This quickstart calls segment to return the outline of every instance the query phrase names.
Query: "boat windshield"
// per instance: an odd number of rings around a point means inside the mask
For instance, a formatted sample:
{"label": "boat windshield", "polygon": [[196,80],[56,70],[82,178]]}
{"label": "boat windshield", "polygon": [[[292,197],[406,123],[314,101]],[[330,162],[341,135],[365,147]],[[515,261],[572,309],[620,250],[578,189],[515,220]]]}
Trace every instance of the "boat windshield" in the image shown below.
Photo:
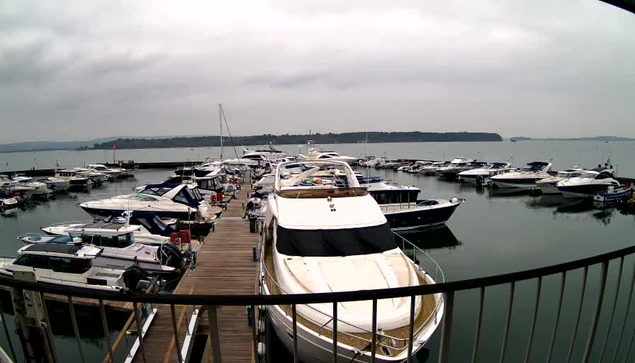
{"label": "boat windshield", "polygon": [[585,172],[580,175],[580,178],[591,179],[595,179],[595,177],[599,174],[595,173],[589,172]]}
{"label": "boat windshield", "polygon": [[64,258],[23,254],[13,263],[17,265],[28,266],[37,269],[48,269],[57,272],[77,274],[83,274],[91,268],[92,264],[92,260],[90,259]]}
{"label": "boat windshield", "polygon": [[83,242],[92,244],[101,247],[122,248],[127,247],[133,244],[134,242],[131,232],[123,235],[108,236],[96,235],[82,235],[80,236]]}
{"label": "boat windshield", "polygon": [[329,230],[309,230],[289,229],[277,226],[277,248],[280,253],[291,256],[310,257],[337,257],[380,253],[397,247],[388,223],[371,227]]}
{"label": "boat windshield", "polygon": [[156,198],[155,198],[151,196],[145,195],[141,193],[137,193],[131,196],[127,199],[139,201],[150,202],[156,201]]}

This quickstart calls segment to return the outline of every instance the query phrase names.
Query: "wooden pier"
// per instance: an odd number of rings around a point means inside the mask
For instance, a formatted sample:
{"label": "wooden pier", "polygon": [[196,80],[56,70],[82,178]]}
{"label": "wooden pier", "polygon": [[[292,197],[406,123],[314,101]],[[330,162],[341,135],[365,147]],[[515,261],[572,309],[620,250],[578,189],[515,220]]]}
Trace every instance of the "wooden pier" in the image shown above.
{"label": "wooden pier", "polygon": [[[256,294],[256,284],[257,262],[253,261],[253,248],[258,242],[258,235],[249,232],[249,222],[243,218],[243,206],[248,200],[249,186],[244,184],[243,189],[236,193],[236,199],[232,200],[216,224],[215,232],[210,232],[197,251],[197,263],[195,269],[186,271],[174,293],[180,294]],[[252,330],[249,326],[246,307],[222,307],[217,309],[218,328],[213,328],[213,334],[219,334],[222,362],[254,362]],[[144,352],[146,362],[178,362],[177,349],[174,338],[171,311],[170,306],[160,306],[154,319],[144,338]],[[194,309],[176,305],[175,310],[179,335],[179,345],[181,349]],[[194,327],[195,335],[207,336],[209,332],[208,313],[205,309],[201,309],[199,323]],[[134,358],[134,362],[143,362],[142,353],[139,349]],[[206,343],[204,357],[211,357],[210,342]]]}

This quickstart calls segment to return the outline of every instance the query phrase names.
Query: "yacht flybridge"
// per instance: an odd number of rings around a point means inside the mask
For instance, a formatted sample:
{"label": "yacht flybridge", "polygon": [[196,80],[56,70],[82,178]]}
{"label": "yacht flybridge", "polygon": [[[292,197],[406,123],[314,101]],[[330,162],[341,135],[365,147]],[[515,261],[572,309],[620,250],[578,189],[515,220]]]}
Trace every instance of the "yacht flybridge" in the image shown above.
{"label": "yacht flybridge", "polygon": [[[348,163],[329,161],[303,161],[308,170],[296,175],[284,173],[288,163],[278,164],[273,192],[268,199],[261,253],[260,293],[265,294],[303,294],[393,288],[432,284],[436,281],[412,261],[398,247],[386,219],[375,200],[358,182]],[[407,359],[411,298],[403,298],[379,300],[377,308],[377,344],[375,353],[377,362],[399,362]],[[370,362],[371,358],[369,339],[372,328],[372,301],[355,301],[337,304],[338,361]],[[333,304],[297,305],[297,344],[301,362],[329,362],[333,360],[332,350]],[[444,308],[442,294],[416,296],[413,334],[413,353],[419,350],[429,339],[440,323]],[[274,329],[287,348],[292,349],[293,341],[288,332],[293,330],[292,310],[287,306],[267,306]]]}
{"label": "yacht flybridge", "polygon": [[206,221],[214,218],[210,204],[201,196],[196,185],[190,184],[148,184],[142,191],[128,195],[122,195],[100,200],[85,202],[78,205],[92,216],[102,216],[121,215],[124,211],[141,212],[154,212],[162,218],[178,218],[184,221]]}

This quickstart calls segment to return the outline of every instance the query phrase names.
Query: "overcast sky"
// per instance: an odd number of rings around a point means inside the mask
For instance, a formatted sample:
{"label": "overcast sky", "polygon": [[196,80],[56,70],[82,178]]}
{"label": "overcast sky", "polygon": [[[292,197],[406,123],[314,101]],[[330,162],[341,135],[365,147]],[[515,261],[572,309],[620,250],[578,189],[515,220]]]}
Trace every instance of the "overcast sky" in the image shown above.
{"label": "overcast sky", "polygon": [[233,134],[365,131],[490,131],[509,136],[582,136],[605,135],[635,136],[635,15],[595,0],[405,1],[366,0],[350,1],[166,1],[0,1],[0,141],[77,140],[119,135],[140,136],[218,134],[218,103],[222,101]]}

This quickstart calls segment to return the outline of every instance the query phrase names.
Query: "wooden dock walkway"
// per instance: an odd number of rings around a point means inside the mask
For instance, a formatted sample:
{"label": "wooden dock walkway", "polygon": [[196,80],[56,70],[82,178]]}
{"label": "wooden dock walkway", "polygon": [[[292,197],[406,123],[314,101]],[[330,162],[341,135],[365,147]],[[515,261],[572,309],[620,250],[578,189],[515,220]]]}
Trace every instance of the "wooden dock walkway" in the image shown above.
{"label": "wooden dock walkway", "polygon": [[[256,290],[256,280],[257,262],[253,261],[252,248],[258,244],[258,235],[249,232],[249,222],[242,219],[244,203],[248,202],[249,186],[245,185],[243,189],[236,193],[236,198],[229,203],[228,207],[216,224],[215,232],[210,232],[197,252],[197,264],[195,269],[187,271],[174,292],[180,294],[254,294]],[[222,307],[217,310],[222,359],[224,363],[240,362],[241,363],[253,361],[253,352],[252,331],[248,324],[246,307]],[[146,362],[178,362],[173,336],[172,320],[169,306],[160,306],[156,315],[144,339]],[[175,312],[179,327],[180,346],[182,346],[188,324],[192,314],[191,308],[183,315],[183,307],[177,306]],[[202,309],[200,322],[197,328],[197,335],[207,335],[209,328],[207,311]],[[134,362],[142,362],[141,352],[137,351]],[[205,356],[210,358],[210,345],[208,341]],[[211,360],[204,358],[204,362]]]}

